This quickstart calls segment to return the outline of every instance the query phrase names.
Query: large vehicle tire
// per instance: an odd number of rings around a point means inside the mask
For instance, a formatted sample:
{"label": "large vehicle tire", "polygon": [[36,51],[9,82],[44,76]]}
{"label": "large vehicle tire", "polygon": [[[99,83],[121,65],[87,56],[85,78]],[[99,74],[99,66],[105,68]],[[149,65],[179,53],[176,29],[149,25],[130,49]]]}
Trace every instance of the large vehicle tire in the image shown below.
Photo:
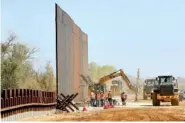
{"label": "large vehicle tire", "polygon": [[179,104],[179,99],[172,99],[171,101],[171,105],[174,106],[178,106]]}
{"label": "large vehicle tire", "polygon": [[157,99],[157,93],[155,91],[152,95],[152,100],[153,106],[160,106],[160,100]]}

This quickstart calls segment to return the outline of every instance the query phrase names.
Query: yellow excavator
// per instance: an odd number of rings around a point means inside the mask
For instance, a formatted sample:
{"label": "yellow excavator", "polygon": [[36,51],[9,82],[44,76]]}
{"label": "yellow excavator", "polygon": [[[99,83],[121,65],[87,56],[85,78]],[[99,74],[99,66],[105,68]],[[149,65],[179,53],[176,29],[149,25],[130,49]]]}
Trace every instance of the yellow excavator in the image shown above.
{"label": "yellow excavator", "polygon": [[120,77],[125,81],[130,90],[131,90],[135,93],[139,92],[138,91],[138,88],[132,85],[132,84],[122,69],[119,70],[114,72],[108,75],[106,75],[100,78],[98,82],[99,83],[94,83],[90,78],[89,76],[85,77],[84,75],[81,75],[82,79],[88,84],[89,88],[88,87],[89,93],[90,94],[92,92],[96,93],[94,94],[102,92],[104,92],[102,93],[107,94],[107,92],[104,85],[110,80],[115,78]]}
{"label": "yellow excavator", "polygon": [[117,77],[121,77],[125,82],[129,88],[131,90],[135,92],[139,91],[138,90],[137,87],[133,86],[132,84],[122,69],[121,69],[117,71],[103,77],[99,79],[99,83],[97,84],[104,84],[108,81]]}

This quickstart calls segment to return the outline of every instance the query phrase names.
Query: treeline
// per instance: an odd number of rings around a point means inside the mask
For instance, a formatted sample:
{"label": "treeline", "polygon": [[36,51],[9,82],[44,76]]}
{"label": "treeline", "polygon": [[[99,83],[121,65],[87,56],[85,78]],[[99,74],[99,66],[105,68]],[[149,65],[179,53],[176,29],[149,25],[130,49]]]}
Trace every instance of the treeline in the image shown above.
{"label": "treeline", "polygon": [[[16,42],[17,38],[15,35],[11,35],[6,41],[1,41],[1,90],[4,89],[18,88],[35,89],[43,90],[48,91],[55,91],[56,89],[56,80],[53,69],[49,61],[45,66],[45,70],[41,70],[43,71],[33,69],[33,62],[34,58],[33,57],[37,51],[35,48],[30,48],[26,45],[23,44],[18,41],[17,40]],[[91,78],[94,82],[97,82],[99,78],[109,74],[112,72],[116,71],[116,67],[109,65],[99,65],[94,62],[91,62],[88,67],[88,71]]]}
{"label": "treeline", "polygon": [[98,79],[104,76],[116,71],[116,68],[114,66],[110,65],[99,65],[94,62],[91,62],[88,67],[90,69],[88,71],[90,72],[88,73],[91,78],[94,82],[98,81]]}
{"label": "treeline", "polygon": [[55,78],[52,66],[49,62],[46,64],[45,69],[44,71],[37,71],[33,69],[33,65],[32,62],[34,58],[32,56],[37,52],[35,48],[30,48],[23,44],[16,42],[15,43],[16,37],[15,35],[11,35],[7,40],[8,41],[2,41],[1,44],[1,90],[4,89],[19,88],[34,89],[38,89],[48,91],[53,91],[57,88],[55,87],[56,83]]}

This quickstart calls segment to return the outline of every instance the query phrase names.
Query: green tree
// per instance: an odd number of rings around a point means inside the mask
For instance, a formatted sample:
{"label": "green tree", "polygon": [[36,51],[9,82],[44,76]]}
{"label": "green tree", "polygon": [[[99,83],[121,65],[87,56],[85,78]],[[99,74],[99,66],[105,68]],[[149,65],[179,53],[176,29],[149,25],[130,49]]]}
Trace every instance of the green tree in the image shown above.
{"label": "green tree", "polygon": [[116,71],[116,68],[114,66],[108,65],[102,65],[104,66],[99,65],[94,62],[91,62],[89,65],[89,74],[92,80],[94,81],[98,81],[98,79],[104,76]]}
{"label": "green tree", "polygon": [[47,89],[49,91],[55,90],[55,84],[56,86],[55,82],[56,84],[55,79],[53,69],[50,63],[49,61],[46,65],[45,69],[46,69],[45,75],[47,79],[47,84],[48,82],[46,90]]}
{"label": "green tree", "polygon": [[25,81],[29,75],[32,75],[28,72],[32,71],[32,68],[31,63],[28,63],[31,57],[36,51],[34,48],[32,49],[29,48],[25,45],[19,43],[15,43],[16,36],[11,34],[7,41],[1,43],[1,89],[16,88],[21,88],[18,86],[23,85],[24,85]]}
{"label": "green tree", "polygon": [[45,70],[44,72],[36,71],[33,69],[32,60],[32,55],[36,52],[36,48],[30,48],[27,46],[23,44],[14,42],[16,40],[16,36],[14,35],[10,35],[7,41],[1,43],[1,89],[16,88],[38,89],[40,89],[48,91],[52,91],[56,90],[56,82],[52,67],[49,61],[45,66]]}
{"label": "green tree", "polygon": [[2,42],[1,43],[1,89],[16,88],[18,87],[18,83],[17,83],[19,78],[17,76],[18,65],[11,56],[12,52],[12,46],[14,45],[13,42],[16,38],[17,37],[13,35],[9,35],[11,36],[6,40],[8,41]]}
{"label": "green tree", "polygon": [[89,71],[88,71],[90,76],[92,80],[92,81],[96,81],[96,80],[98,77],[98,71],[99,67],[95,62],[91,62],[89,65]]}
{"label": "green tree", "polygon": [[23,68],[24,69],[23,72],[24,76],[21,77],[21,81],[19,83],[19,88],[35,89],[40,89],[40,87],[36,80],[36,73],[38,72],[33,70],[32,62],[28,61],[29,62],[26,62]]}
{"label": "green tree", "polygon": [[53,69],[50,63],[51,62],[48,62],[45,67],[45,72],[37,72],[36,75],[37,81],[41,89],[47,91],[53,91],[57,88],[55,86],[56,84],[55,78],[54,76]]}
{"label": "green tree", "polygon": [[18,65],[11,59],[5,59],[1,61],[1,89],[16,88],[18,88],[18,80],[19,78],[17,76],[17,71]]}

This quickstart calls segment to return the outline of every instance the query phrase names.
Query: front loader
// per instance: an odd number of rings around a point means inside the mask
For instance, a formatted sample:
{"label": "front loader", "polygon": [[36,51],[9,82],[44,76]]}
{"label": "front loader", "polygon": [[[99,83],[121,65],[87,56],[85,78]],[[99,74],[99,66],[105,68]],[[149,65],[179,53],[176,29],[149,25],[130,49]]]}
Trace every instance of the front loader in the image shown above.
{"label": "front loader", "polygon": [[156,79],[156,83],[152,92],[152,98],[153,106],[160,106],[160,102],[171,102],[171,105],[174,106],[178,106],[179,104],[179,92],[177,80],[172,76],[171,75],[169,76],[158,76]]}

